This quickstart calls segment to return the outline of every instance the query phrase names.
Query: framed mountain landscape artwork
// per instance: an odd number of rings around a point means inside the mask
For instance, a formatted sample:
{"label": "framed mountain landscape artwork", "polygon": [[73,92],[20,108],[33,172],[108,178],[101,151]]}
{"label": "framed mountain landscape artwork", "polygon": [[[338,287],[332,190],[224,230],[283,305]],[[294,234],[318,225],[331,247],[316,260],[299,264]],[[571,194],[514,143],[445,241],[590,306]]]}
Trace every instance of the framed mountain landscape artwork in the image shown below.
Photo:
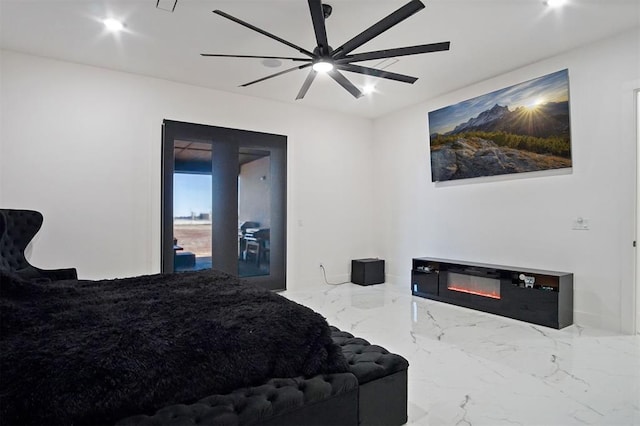
{"label": "framed mountain landscape artwork", "polygon": [[429,124],[431,169],[433,182],[546,170],[572,167],[570,127],[568,70],[565,69],[430,112],[428,116]]}

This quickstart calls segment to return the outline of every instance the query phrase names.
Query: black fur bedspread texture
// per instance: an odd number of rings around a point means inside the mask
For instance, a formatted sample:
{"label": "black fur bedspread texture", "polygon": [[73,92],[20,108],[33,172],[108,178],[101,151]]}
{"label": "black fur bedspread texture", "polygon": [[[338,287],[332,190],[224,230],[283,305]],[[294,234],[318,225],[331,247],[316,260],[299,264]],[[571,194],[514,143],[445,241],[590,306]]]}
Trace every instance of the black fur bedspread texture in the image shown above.
{"label": "black fur bedspread texture", "polygon": [[329,326],[322,316],[279,295],[243,282],[231,276],[214,270],[97,281],[28,282],[8,273],[0,272],[0,424],[82,425],[111,424],[124,417],[153,412],[167,405],[193,402],[209,395],[226,393],[237,388],[261,384],[270,378],[304,376],[347,371],[347,365],[339,348],[332,343]]}

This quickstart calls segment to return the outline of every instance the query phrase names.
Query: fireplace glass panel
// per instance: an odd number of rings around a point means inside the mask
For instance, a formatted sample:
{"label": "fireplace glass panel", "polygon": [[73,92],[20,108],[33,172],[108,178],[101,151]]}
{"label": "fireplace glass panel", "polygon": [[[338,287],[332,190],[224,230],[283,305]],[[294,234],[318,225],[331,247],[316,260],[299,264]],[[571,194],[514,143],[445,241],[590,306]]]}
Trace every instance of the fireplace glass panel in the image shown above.
{"label": "fireplace glass panel", "polygon": [[451,272],[447,272],[447,289],[453,291],[457,291],[496,299],[500,299],[500,280],[495,278],[480,277],[476,276]]}

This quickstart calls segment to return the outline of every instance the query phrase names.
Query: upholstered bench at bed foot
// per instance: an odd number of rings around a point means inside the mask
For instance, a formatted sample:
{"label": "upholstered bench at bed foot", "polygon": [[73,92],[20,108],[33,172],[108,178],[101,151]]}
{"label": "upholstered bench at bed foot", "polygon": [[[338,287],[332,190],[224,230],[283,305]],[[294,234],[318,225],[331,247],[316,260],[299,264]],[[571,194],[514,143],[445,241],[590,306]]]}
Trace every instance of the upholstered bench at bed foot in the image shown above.
{"label": "upholstered bench at bed foot", "polygon": [[350,366],[350,371],[357,377],[359,384],[359,425],[364,426],[393,426],[405,424],[407,420],[407,379],[408,361],[400,355],[390,353],[382,347],[376,345],[372,345],[364,339],[355,337],[351,334],[331,326],[333,342],[340,346],[345,357]]}
{"label": "upholstered bench at bed foot", "polygon": [[212,395],[190,405],[181,404],[169,406],[161,409],[153,415],[141,415],[125,418],[116,424],[120,426],[142,425],[146,426],[169,425],[205,425],[226,426],[249,425],[289,425],[293,426],[308,425],[341,425],[358,425],[358,381],[352,373],[339,373],[314,376],[306,379],[304,377],[271,379],[264,385],[239,389],[224,395]]}

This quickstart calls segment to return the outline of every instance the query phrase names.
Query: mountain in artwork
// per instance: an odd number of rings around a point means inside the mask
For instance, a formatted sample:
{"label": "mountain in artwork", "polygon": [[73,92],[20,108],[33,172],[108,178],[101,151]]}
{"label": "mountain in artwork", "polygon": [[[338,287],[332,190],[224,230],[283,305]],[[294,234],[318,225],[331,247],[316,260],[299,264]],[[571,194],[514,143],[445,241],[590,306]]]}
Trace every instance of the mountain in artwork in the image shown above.
{"label": "mountain in artwork", "polygon": [[565,135],[569,135],[569,105],[567,100],[562,102],[549,102],[531,107],[521,106],[512,111],[506,106],[502,106],[497,104],[465,122],[457,125],[452,131],[446,133],[446,135],[454,135],[474,131],[494,132],[499,131],[514,134],[532,136],[542,138]]}
{"label": "mountain in artwork", "polygon": [[562,102],[549,102],[517,107],[513,110],[498,104],[457,125],[449,132],[431,135],[431,160],[433,181],[438,181],[536,171],[571,167],[571,156],[568,101]]}

